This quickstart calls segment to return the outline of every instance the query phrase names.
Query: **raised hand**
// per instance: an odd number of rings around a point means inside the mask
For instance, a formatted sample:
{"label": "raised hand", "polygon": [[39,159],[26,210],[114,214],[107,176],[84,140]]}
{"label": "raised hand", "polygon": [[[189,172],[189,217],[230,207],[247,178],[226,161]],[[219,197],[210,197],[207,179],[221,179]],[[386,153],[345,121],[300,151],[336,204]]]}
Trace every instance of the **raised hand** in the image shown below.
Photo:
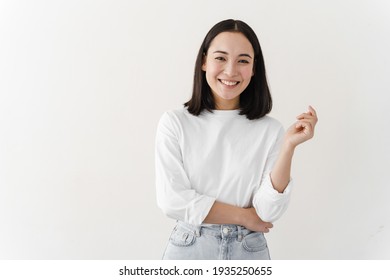
{"label": "raised hand", "polygon": [[297,121],[286,131],[285,138],[286,142],[294,148],[300,144],[310,139],[314,136],[314,132],[316,124],[318,121],[317,114],[313,107],[309,106],[308,111],[297,116]]}

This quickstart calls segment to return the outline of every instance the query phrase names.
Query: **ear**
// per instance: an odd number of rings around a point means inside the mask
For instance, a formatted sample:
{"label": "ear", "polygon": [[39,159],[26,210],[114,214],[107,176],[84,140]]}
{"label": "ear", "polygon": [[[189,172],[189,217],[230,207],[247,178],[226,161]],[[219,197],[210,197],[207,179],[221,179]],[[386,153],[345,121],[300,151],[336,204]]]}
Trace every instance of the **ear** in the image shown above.
{"label": "ear", "polygon": [[202,71],[206,72],[207,67],[206,66],[207,57],[206,54],[203,54],[202,59],[202,68],[201,66]]}

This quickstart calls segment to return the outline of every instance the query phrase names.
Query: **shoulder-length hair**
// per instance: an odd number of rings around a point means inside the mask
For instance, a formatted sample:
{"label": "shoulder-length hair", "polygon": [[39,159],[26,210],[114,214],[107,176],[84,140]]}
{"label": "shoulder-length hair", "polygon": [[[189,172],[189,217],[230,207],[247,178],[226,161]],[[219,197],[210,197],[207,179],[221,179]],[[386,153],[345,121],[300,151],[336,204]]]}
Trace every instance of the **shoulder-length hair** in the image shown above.
{"label": "shoulder-length hair", "polygon": [[215,108],[215,102],[210,88],[206,80],[205,72],[202,69],[203,62],[212,41],[217,35],[223,32],[235,32],[242,33],[250,42],[254,50],[254,73],[248,86],[240,95],[240,115],[244,115],[251,120],[261,118],[270,112],[272,108],[272,100],[267,81],[264,61],[259,41],[255,33],[249,25],[239,20],[228,19],[220,22],[213,26],[207,34],[199,50],[196,61],[195,66],[193,88],[192,96],[190,100],[184,104],[190,113],[198,117],[204,109],[212,112]]}

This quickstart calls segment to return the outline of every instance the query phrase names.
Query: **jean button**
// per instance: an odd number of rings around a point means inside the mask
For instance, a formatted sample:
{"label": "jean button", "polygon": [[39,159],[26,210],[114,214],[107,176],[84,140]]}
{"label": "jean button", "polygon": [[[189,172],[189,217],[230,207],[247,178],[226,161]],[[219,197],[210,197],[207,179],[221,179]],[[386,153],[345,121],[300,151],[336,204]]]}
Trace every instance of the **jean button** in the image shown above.
{"label": "jean button", "polygon": [[225,227],[224,229],[223,227],[223,232],[224,234],[228,234],[229,230],[229,229]]}

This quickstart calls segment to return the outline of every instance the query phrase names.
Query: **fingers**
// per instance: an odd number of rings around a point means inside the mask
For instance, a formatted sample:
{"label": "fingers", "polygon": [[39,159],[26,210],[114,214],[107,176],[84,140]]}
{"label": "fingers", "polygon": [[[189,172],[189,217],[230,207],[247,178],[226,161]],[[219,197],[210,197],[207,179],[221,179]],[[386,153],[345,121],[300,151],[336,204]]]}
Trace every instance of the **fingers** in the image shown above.
{"label": "fingers", "polygon": [[273,229],[273,224],[269,222],[260,221],[262,222],[259,225],[258,223],[258,228],[254,231],[258,231],[262,232],[267,233],[269,232],[272,227]]}
{"label": "fingers", "polygon": [[248,222],[243,225],[243,227],[244,225],[247,229],[260,232],[265,232],[265,233],[269,232],[270,229],[273,228],[273,224],[270,222],[263,221],[257,214],[255,208],[251,207],[252,208],[247,208],[249,215],[246,220]]}
{"label": "fingers", "polygon": [[269,232],[270,229],[273,228],[273,225],[271,224],[272,225],[268,226],[265,225],[263,230],[261,231],[264,232],[266,233]]}
{"label": "fingers", "polygon": [[316,110],[311,106],[308,107],[308,112],[300,114],[297,118],[299,120],[296,124],[296,128],[303,128],[314,129],[315,126],[318,120]]}
{"label": "fingers", "polygon": [[313,125],[310,121],[306,120],[300,120],[302,121],[298,121],[295,126],[297,132],[300,132],[308,136],[309,137],[308,139],[313,137],[314,135],[314,130]]}
{"label": "fingers", "polygon": [[268,233],[270,230],[269,229],[273,228],[273,224],[268,222],[265,222],[264,224],[264,228],[263,232],[266,233]]}
{"label": "fingers", "polygon": [[286,140],[295,147],[300,144],[314,137],[314,132],[316,124],[318,120],[317,113],[313,107],[309,105],[308,111],[297,116],[297,120],[287,131],[286,136]]}
{"label": "fingers", "polygon": [[313,120],[314,122],[318,122],[316,121],[318,120],[316,115],[312,115],[312,113],[303,113],[296,117],[299,120],[305,119],[309,120]]}
{"label": "fingers", "polygon": [[308,107],[308,111],[307,112],[302,114],[302,115],[305,114],[309,116],[317,116],[317,114],[315,110],[312,106],[309,105]]}
{"label": "fingers", "polygon": [[308,110],[309,110],[308,114],[309,113],[313,116],[317,117],[317,114],[314,108],[313,107],[309,105]]}
{"label": "fingers", "polygon": [[312,129],[313,125],[311,121],[304,119],[302,120],[297,121],[295,126],[298,130],[300,128],[307,129]]}
{"label": "fingers", "polygon": [[269,232],[271,227],[270,228],[266,227],[265,226],[263,230],[261,230],[261,232],[268,233]]}
{"label": "fingers", "polygon": [[303,113],[301,114],[295,118],[299,119],[312,119],[313,117],[314,116],[309,113]]}

